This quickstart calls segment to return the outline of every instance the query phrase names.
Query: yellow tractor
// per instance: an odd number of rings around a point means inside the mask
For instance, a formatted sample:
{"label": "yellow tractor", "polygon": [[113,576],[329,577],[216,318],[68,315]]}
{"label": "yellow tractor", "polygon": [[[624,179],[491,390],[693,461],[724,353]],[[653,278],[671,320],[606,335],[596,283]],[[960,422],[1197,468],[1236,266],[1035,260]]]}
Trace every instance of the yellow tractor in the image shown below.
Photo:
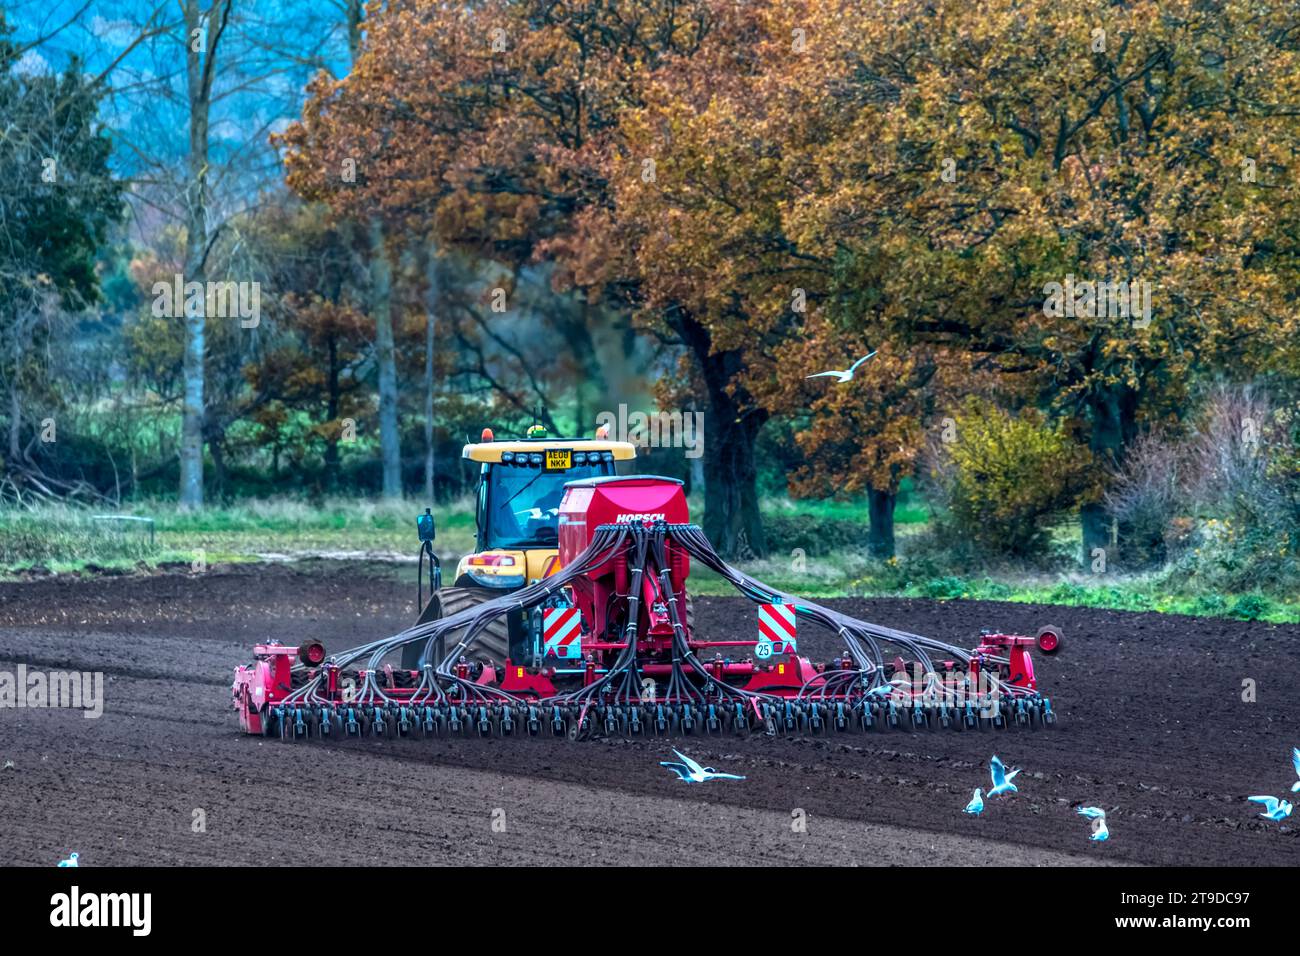
{"label": "yellow tractor", "polygon": [[[606,428],[598,429],[594,439],[549,438],[543,425],[532,425],[524,440],[495,441],[491,429],[484,428],[480,443],[465,444],[461,458],[479,465],[476,505],[476,541],[474,551],[459,560],[450,587],[441,587],[441,572],[431,546],[434,534],[434,521],[428,509],[416,522],[430,567],[431,595],[420,611],[419,624],[442,618],[531,584],[553,571],[558,563],[558,510],[566,481],[619,474],[620,463],[635,460],[635,445],[606,438]],[[523,662],[532,656],[534,623],[522,611],[494,621],[475,644],[474,658]],[[423,646],[417,643],[405,646],[402,667],[415,669]]]}

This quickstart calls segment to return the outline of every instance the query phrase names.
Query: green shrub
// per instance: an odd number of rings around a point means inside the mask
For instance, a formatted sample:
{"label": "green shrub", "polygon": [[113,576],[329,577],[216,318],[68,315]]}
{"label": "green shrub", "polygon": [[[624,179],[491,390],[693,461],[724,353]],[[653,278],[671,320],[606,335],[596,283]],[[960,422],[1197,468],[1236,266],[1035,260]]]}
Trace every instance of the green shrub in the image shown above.
{"label": "green shrub", "polygon": [[823,556],[835,553],[865,549],[868,527],[864,508],[864,513],[862,522],[835,518],[827,518],[806,514],[780,515],[766,515],[763,519],[765,535],[770,546],[787,553],[794,549],[801,549],[809,556]]}
{"label": "green shrub", "polygon": [[1230,519],[1209,519],[1199,523],[1193,542],[1194,546],[1167,567],[1170,576],[1177,580],[1181,589],[1213,595],[1252,592],[1271,594],[1292,594],[1300,582],[1300,566],[1287,531],[1238,524]]}
{"label": "green shrub", "polygon": [[1242,595],[1235,599],[1229,611],[1230,616],[1240,619],[1252,621],[1261,619],[1271,613],[1273,609],[1273,602],[1259,593]]}
{"label": "green shrub", "polygon": [[1060,582],[1052,588],[1048,595],[1047,602],[1065,605],[1078,605],[1086,603],[1089,595],[1089,590],[1077,584],[1066,582]]}
{"label": "green shrub", "polygon": [[943,444],[935,475],[956,534],[966,538],[986,553],[1019,557],[1039,556],[1047,552],[1052,521],[1076,503],[1084,484],[1088,455],[1070,437],[1063,424],[1049,422],[1039,412],[1028,408],[1015,417],[988,401],[972,399],[956,417],[951,440]]}
{"label": "green shrub", "polygon": [[[1187,461],[1186,482],[1192,506],[1191,556],[1184,553],[1173,566],[1187,576],[1187,585],[1203,591],[1223,593],[1292,594],[1300,582],[1300,426],[1293,403],[1275,407],[1271,399],[1250,387],[1219,387],[1212,391],[1180,456]],[[1247,601],[1242,613],[1252,613],[1253,604]]]}
{"label": "green shrub", "polygon": [[1186,452],[1162,431],[1142,434],[1130,444],[1122,466],[1112,476],[1103,498],[1108,510],[1118,520],[1120,549],[1117,557],[1124,565],[1134,568],[1159,567],[1185,542],[1180,519],[1191,510],[1183,487]]}
{"label": "green shrub", "polygon": [[968,585],[962,578],[950,575],[925,581],[919,589],[922,596],[934,599],[951,599],[960,598],[968,589]]}
{"label": "green shrub", "polygon": [[1228,612],[1228,602],[1222,595],[1215,593],[1205,593],[1197,596],[1193,603],[1193,614],[1209,616],[1221,616]]}
{"label": "green shrub", "polygon": [[976,587],[976,592],[979,600],[1005,600],[1013,596],[1014,590],[1008,585],[985,576]]}

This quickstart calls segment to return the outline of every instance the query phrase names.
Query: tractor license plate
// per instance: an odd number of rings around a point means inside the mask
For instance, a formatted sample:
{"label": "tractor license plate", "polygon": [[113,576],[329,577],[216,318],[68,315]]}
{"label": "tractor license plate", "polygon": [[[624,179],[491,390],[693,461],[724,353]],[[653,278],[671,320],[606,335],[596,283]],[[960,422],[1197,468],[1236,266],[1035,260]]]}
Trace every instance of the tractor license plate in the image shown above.
{"label": "tractor license plate", "polygon": [[545,466],[546,470],[566,470],[570,468],[572,464],[572,451],[567,449],[553,450],[548,449],[545,453]]}

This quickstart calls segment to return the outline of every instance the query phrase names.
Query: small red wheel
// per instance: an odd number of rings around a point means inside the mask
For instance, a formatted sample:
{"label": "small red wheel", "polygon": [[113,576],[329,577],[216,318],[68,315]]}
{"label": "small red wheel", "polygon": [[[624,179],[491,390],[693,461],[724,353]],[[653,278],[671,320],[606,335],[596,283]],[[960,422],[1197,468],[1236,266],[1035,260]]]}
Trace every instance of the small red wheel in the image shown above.
{"label": "small red wheel", "polygon": [[320,666],[326,658],[326,649],[321,641],[308,639],[298,648],[297,659],[299,663],[312,668]]}
{"label": "small red wheel", "polygon": [[1037,633],[1037,647],[1043,654],[1054,654],[1059,650],[1062,640],[1061,628],[1050,626],[1043,626]]}

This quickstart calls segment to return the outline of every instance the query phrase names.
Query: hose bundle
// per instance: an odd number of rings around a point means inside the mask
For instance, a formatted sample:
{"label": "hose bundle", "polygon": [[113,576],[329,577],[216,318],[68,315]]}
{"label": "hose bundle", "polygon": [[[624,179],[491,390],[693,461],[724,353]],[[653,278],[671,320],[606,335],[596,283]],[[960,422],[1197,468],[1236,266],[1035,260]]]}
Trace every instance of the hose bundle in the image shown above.
{"label": "hose bundle", "polygon": [[[321,689],[327,675],[358,664],[360,685],[348,687],[345,700],[381,706],[524,706],[577,709],[584,717],[591,706],[635,707],[641,703],[641,676],[637,630],[646,575],[651,575],[666,598],[672,628],[670,676],[660,699],[706,708],[721,705],[734,715],[766,713],[764,706],[785,702],[784,696],[737,687],[717,678],[692,650],[672,583],[667,548],[672,541],[756,604],[787,604],[802,618],[841,636],[850,666],[829,668],[804,681],[794,696],[799,701],[884,699],[905,693],[888,679],[883,644],[899,647],[919,663],[924,683],[908,700],[921,696],[942,701],[953,695],[935,672],[933,653],[970,665],[972,653],[953,644],[867,622],[771,587],[722,560],[698,525],[658,522],[601,525],[587,548],[553,576],[445,618],[416,625],[401,632],[330,656],[319,673],[289,693],[282,704],[289,708],[337,703]],[[580,688],[535,701],[465,677],[460,665],[490,623],[502,615],[535,607],[562,593],[574,580],[592,573],[620,554],[626,555],[631,575],[619,652],[596,679]],[[386,657],[409,644],[421,645],[418,681],[410,694],[392,695],[381,678]],[[986,669],[991,691],[1024,697],[1032,692],[1004,683]],[[987,657],[990,663],[1005,664],[1005,658]],[[448,651],[451,636],[460,636]]]}

